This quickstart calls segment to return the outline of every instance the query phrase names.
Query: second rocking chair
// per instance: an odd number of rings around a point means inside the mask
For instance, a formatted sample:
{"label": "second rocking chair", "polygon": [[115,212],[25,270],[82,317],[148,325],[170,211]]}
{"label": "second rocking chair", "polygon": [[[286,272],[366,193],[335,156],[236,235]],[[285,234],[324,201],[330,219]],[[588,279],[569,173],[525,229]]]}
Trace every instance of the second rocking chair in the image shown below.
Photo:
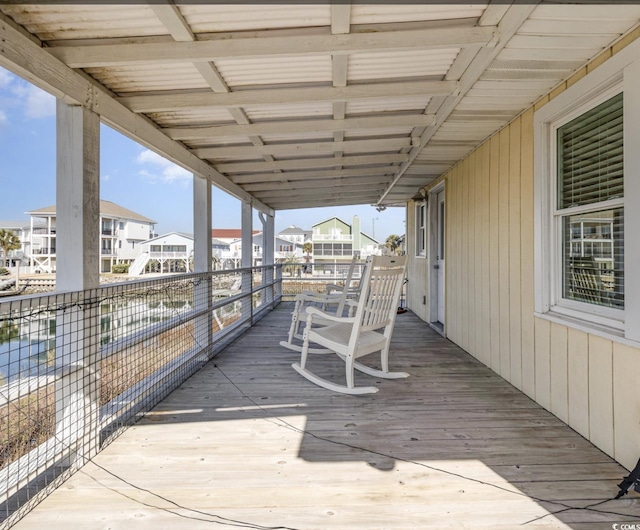
{"label": "second rocking chair", "polygon": [[[409,377],[406,372],[389,372],[389,348],[406,268],[406,256],[395,257],[377,256],[372,259],[362,279],[362,287],[359,299],[355,302],[355,314],[351,317],[334,316],[312,307],[307,309],[306,327],[303,334],[303,343],[300,362],[292,365],[295,370],[306,378],[318,385],[333,391],[350,394],[362,394],[378,392],[378,388],[372,386],[356,387],[354,381],[354,369],[376,377],[391,379]],[[318,376],[307,368],[308,354],[320,351],[336,353],[345,363],[346,385],[334,383]],[[356,359],[380,350],[380,369],[373,368],[360,363]],[[322,346],[324,350],[310,349],[311,343]],[[315,319],[321,319],[324,325],[320,327],[314,326]]]}

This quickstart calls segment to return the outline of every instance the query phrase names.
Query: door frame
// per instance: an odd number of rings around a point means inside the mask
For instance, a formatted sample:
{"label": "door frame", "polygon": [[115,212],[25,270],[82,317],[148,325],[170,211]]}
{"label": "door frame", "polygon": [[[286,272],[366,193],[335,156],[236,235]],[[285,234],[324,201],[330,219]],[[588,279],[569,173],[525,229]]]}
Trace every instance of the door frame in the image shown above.
{"label": "door frame", "polygon": [[[428,231],[429,235],[428,250],[428,280],[430,294],[429,322],[437,325],[438,321],[438,270],[436,269],[438,253],[438,204],[437,195],[442,192],[445,193],[445,246],[446,244],[446,202],[445,181],[443,181],[429,190],[428,199]],[[444,284],[443,289],[446,298],[446,276],[444,270],[442,275]],[[446,320],[442,323],[444,327],[443,332],[446,332]],[[445,317],[446,315],[446,303],[445,305]],[[446,255],[445,257],[445,267],[446,265]]]}

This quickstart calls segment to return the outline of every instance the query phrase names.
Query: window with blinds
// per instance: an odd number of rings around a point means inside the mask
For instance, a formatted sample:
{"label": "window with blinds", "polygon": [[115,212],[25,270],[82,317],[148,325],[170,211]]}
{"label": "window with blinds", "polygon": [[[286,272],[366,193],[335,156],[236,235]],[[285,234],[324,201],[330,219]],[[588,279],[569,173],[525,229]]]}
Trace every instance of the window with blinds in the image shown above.
{"label": "window with blinds", "polygon": [[416,256],[426,256],[426,231],[427,211],[426,204],[424,201],[416,203]]}
{"label": "window with blinds", "polygon": [[611,98],[557,129],[557,213],[562,229],[562,285],[564,298],[624,310],[624,214],[622,203],[624,190],[623,183],[623,93]]}

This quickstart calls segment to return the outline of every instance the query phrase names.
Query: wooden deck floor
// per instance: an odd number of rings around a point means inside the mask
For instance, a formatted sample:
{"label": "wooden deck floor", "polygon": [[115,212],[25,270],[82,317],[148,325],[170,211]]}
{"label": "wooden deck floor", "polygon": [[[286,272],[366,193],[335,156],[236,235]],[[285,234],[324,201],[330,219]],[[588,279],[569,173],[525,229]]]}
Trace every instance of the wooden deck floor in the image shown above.
{"label": "wooden deck floor", "polygon": [[[290,366],[299,356],[277,345],[287,328],[290,308],[281,306],[163,401],[145,419],[127,431],[13,528],[19,529],[177,529],[232,528],[317,530],[332,529],[500,529],[531,528],[612,529],[612,523],[640,524],[640,495],[632,493],[620,500],[600,503],[613,497],[626,470],[535,403],[409,313],[398,316],[393,343],[392,367],[412,373],[408,380],[378,381],[379,393],[365,397],[338,395],[317,387],[300,377]],[[324,376],[342,377],[342,364],[335,356],[316,356],[312,366]],[[369,383],[371,378],[361,374],[359,381]]]}

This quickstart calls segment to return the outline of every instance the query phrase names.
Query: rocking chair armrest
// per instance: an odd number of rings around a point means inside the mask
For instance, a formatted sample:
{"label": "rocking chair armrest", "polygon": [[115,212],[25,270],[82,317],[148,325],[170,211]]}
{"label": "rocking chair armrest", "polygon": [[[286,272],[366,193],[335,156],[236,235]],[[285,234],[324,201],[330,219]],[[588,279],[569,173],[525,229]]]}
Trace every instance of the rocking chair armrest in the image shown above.
{"label": "rocking chair armrest", "polygon": [[327,284],[326,287],[326,292],[327,294],[331,294],[336,291],[340,293],[344,292],[343,291],[346,287],[345,285],[331,284]]}
{"label": "rocking chair armrest", "polygon": [[314,314],[326,320],[334,322],[345,323],[354,323],[356,318],[350,317],[341,317],[330,314],[325,312],[318,308],[314,307],[308,307],[306,311],[307,311],[307,322],[312,322]]}
{"label": "rocking chair armrest", "polygon": [[339,303],[339,296],[335,295],[329,295],[307,291],[296,295],[295,298],[296,301],[303,301],[323,303]]}

